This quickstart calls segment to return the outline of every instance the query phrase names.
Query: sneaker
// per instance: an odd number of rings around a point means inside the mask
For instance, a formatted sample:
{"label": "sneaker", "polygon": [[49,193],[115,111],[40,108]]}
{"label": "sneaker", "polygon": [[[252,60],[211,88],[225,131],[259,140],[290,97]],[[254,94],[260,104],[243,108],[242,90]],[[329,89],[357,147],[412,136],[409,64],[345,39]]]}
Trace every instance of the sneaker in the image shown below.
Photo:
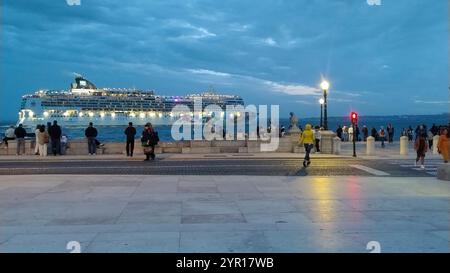
{"label": "sneaker", "polygon": [[306,167],[306,161],[303,161],[303,166]]}
{"label": "sneaker", "polygon": [[424,164],[423,166],[422,164],[420,168],[424,170],[425,168]]}
{"label": "sneaker", "polygon": [[311,161],[307,161],[307,165],[308,167],[311,163]]}
{"label": "sneaker", "polygon": [[94,157],[96,154],[97,153],[93,153]]}

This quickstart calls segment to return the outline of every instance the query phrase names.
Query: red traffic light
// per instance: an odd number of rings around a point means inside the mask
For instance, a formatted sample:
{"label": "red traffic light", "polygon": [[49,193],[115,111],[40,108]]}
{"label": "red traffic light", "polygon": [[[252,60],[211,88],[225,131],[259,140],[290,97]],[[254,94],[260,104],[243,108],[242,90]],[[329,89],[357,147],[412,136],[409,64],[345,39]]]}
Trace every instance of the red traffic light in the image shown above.
{"label": "red traffic light", "polygon": [[351,112],[350,116],[351,120],[352,123],[356,124],[358,120],[358,113],[356,112]]}

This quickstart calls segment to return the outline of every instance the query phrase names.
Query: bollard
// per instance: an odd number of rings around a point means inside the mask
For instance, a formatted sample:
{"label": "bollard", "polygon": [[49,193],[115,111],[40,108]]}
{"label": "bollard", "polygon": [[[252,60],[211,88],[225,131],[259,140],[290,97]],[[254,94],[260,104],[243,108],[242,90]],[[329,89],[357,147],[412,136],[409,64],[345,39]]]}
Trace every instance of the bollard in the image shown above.
{"label": "bollard", "polygon": [[407,136],[404,136],[400,137],[400,155],[408,155],[408,138]]}
{"label": "bollard", "polygon": [[375,153],[375,138],[371,136],[369,136],[368,138],[367,136],[366,145],[367,145],[366,148],[366,155],[374,155]]}
{"label": "bollard", "polygon": [[341,139],[338,137],[334,137],[333,140],[333,153],[337,155],[341,153]]}
{"label": "bollard", "polygon": [[432,150],[432,154],[438,154],[438,149],[439,135],[437,135],[433,137],[433,143]]}

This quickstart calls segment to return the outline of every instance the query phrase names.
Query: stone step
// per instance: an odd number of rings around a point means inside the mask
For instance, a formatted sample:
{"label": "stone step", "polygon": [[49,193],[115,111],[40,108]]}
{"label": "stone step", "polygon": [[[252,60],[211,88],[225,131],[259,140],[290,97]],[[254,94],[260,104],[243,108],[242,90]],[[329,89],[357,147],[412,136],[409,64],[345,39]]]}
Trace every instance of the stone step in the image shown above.
{"label": "stone step", "polygon": [[220,147],[183,147],[182,149],[182,153],[185,154],[207,154],[220,153]]}

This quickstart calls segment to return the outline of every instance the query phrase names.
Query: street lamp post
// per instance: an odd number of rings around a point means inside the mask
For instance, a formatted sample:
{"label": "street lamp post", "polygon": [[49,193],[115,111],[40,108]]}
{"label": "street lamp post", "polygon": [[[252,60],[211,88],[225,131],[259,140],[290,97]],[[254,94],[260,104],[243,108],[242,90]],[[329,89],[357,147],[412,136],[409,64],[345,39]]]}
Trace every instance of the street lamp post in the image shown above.
{"label": "street lamp post", "polygon": [[319,98],[320,110],[320,127],[323,127],[323,110],[324,100],[322,97],[320,100]]}
{"label": "street lamp post", "polygon": [[328,126],[327,111],[327,94],[329,87],[330,86],[328,81],[324,80],[323,80],[320,85],[323,91],[324,104],[324,111],[323,126],[325,130],[328,130]]}

